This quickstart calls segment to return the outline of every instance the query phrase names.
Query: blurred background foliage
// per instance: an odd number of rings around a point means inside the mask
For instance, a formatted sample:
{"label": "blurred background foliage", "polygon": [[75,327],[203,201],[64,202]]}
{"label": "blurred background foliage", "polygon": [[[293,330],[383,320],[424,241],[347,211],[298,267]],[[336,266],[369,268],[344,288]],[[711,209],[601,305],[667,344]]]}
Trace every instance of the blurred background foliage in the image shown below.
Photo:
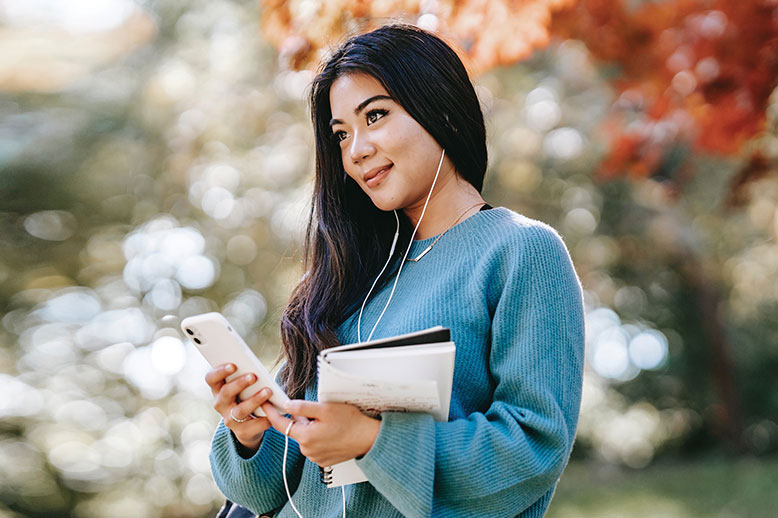
{"label": "blurred background foliage", "polygon": [[267,363],[273,364],[279,351],[278,317],[300,272],[300,251],[313,170],[313,142],[305,95],[317,61],[348,32],[400,18],[440,32],[456,46],[472,70],[487,121],[490,160],[484,198],[554,225],[565,238],[584,286],[587,309],[587,364],[580,427],[573,459],[549,513],[555,516],[658,515],[760,516],[775,508],[778,394],[773,383],[778,372],[778,185],[777,8],[772,2],[706,2],[534,1],[514,10],[505,2],[340,2],[277,2],[78,0],[66,2],[4,0],[0,10],[0,517],[211,516],[221,498],[210,477],[207,454],[217,418],[203,376],[207,365],[177,330],[181,318],[204,311],[221,310]]}

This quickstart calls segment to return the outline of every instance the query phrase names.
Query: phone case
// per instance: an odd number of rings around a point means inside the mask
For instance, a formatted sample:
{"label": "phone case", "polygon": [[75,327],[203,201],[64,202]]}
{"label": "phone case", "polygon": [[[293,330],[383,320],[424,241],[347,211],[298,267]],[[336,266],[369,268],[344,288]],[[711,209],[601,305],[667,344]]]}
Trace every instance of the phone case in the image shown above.
{"label": "phone case", "polygon": [[[237,370],[226,378],[228,382],[242,375],[253,373],[257,375],[257,381],[242,391],[239,395],[239,400],[244,400],[255,394],[262,388],[268,386],[274,392],[269,401],[279,408],[289,400],[283,390],[276,382],[261,362],[246,344],[242,338],[233,328],[224,316],[217,312],[213,312],[185,318],[181,323],[181,327],[185,335],[195,346],[213,368],[226,363],[236,364]],[[259,407],[253,411],[256,416],[265,416],[263,410]]]}

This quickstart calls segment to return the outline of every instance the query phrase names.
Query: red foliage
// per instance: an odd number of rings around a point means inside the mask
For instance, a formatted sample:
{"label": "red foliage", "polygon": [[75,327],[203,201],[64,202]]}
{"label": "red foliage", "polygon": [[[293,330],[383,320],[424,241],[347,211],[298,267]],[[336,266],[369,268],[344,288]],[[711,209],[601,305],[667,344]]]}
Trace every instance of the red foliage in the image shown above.
{"label": "red foliage", "polygon": [[619,63],[622,75],[612,81],[620,95],[607,126],[611,133],[612,150],[602,167],[602,175],[651,174],[661,157],[680,141],[688,141],[697,150],[730,155],[738,153],[746,141],[764,130],[769,96],[778,84],[778,0],[681,0],[643,3],[639,8],[630,11],[622,0],[580,0],[577,6],[555,17],[552,27],[553,34],[584,41],[592,54],[600,60]]}

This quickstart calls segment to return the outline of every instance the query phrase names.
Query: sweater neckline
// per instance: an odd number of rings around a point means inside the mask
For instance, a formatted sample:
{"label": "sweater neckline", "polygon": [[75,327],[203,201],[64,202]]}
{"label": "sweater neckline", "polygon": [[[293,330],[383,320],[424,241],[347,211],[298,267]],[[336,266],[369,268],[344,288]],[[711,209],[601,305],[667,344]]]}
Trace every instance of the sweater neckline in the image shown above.
{"label": "sweater neckline", "polygon": [[471,227],[478,224],[482,220],[486,220],[505,209],[499,206],[486,210],[481,210],[464,220],[451,227],[447,230],[438,234],[425,239],[413,241],[408,256],[413,257],[427,247],[442,234],[446,233],[435,246],[440,247],[446,239],[466,231]]}

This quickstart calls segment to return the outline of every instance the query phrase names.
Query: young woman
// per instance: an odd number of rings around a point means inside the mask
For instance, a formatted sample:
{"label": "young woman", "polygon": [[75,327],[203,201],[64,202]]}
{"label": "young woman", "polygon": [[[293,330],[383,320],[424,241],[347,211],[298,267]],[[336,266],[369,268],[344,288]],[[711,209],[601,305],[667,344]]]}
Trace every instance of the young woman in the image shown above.
{"label": "young woman", "polygon": [[[285,362],[279,378],[292,400],[282,415],[270,404],[264,391],[237,405],[236,394],[256,380],[252,377],[223,383],[232,366],[217,367],[205,377],[215,396],[214,408],[224,417],[213,438],[211,462],[216,483],[229,499],[256,512],[277,516],[334,517],[346,512],[351,517],[542,517],[573,446],[580,402],[584,341],[581,289],[566,248],[553,228],[501,207],[491,208],[480,195],[487,162],[484,121],[477,97],[463,65],[451,48],[434,35],[408,25],[390,25],[350,39],[335,52],[312,83],[311,103],[316,142],[315,187],[305,249],[305,272],[281,320]],[[386,412],[377,420],[346,404],[315,403],[317,352],[332,346],[417,331],[436,325],[448,326],[457,349],[449,422],[436,422],[428,414]],[[354,457],[370,481],[346,487],[344,504],[339,490],[321,484],[319,466],[328,466]],[[287,497],[281,467],[287,433],[290,438],[286,474],[295,510]],[[257,418],[250,413],[261,404],[268,417]]]}

